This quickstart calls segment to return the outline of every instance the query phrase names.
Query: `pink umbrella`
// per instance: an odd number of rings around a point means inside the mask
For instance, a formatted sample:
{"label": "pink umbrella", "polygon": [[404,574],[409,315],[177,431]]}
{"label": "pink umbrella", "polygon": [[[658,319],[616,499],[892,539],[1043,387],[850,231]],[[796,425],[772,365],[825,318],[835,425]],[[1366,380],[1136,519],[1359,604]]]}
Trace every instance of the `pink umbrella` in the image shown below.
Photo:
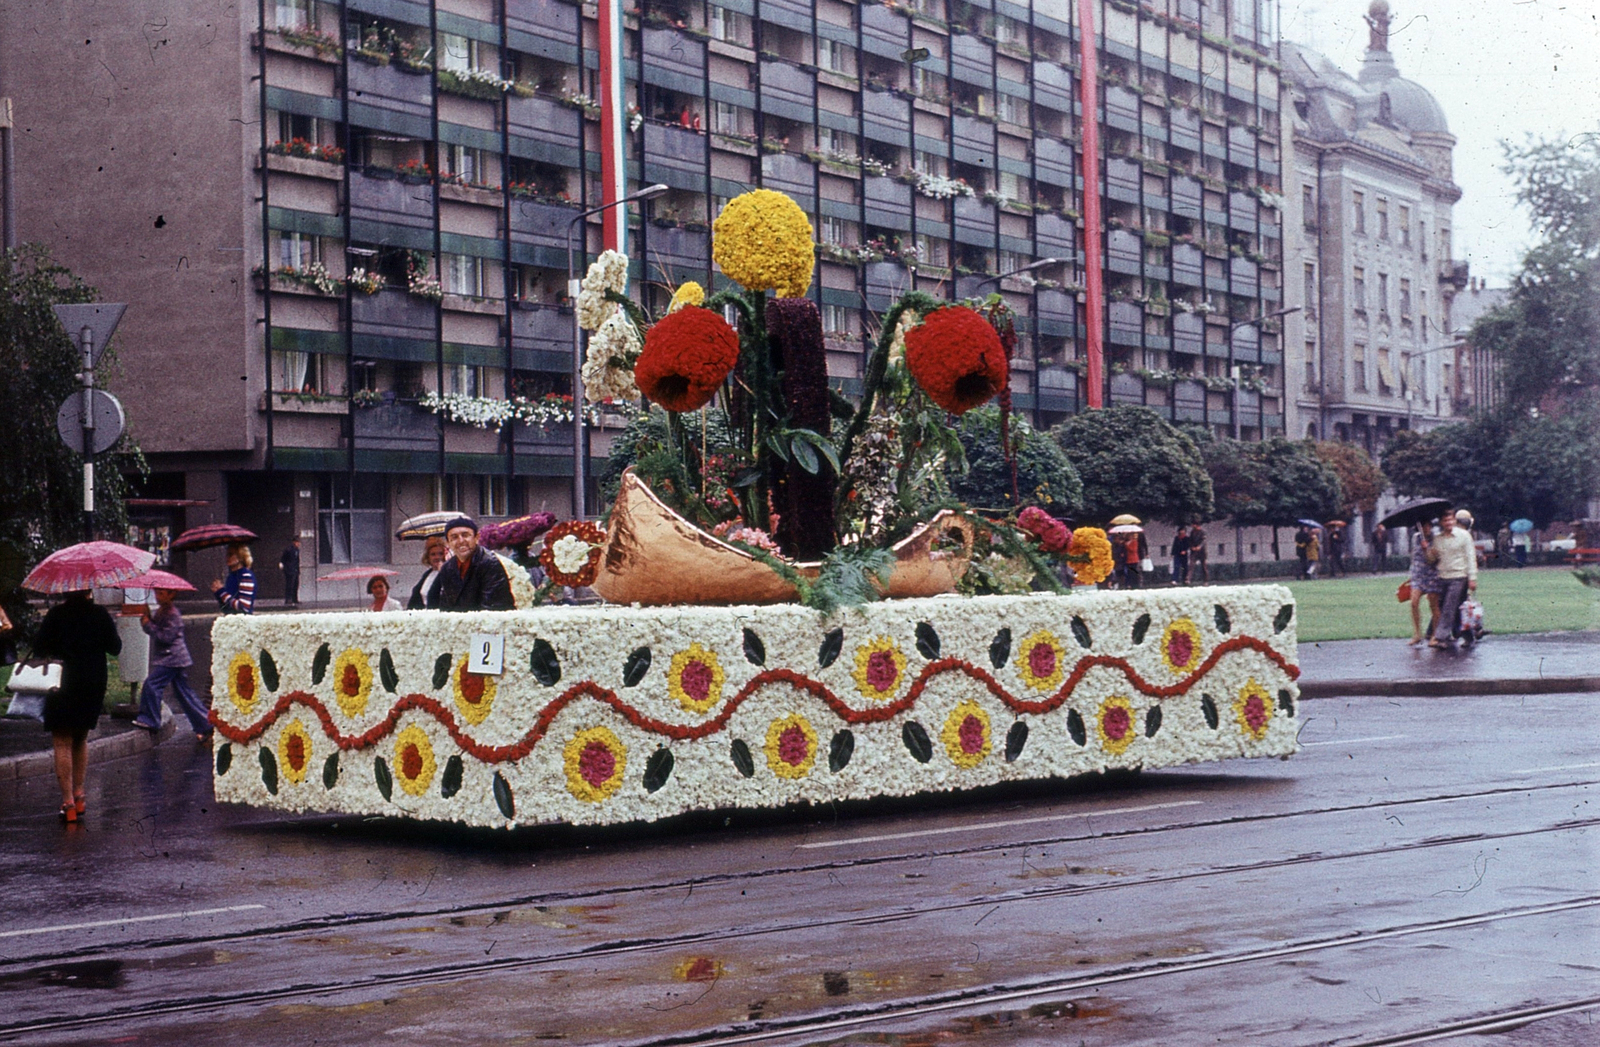
{"label": "pink umbrella", "polygon": [[24,587],[39,593],[56,594],[102,587],[114,587],[149,570],[155,561],[153,553],[115,542],[93,541],[70,546],[50,554],[34,568],[23,582]]}
{"label": "pink umbrella", "polygon": [[159,569],[152,569],[123,583],[122,588],[163,589],[184,592],[197,591],[195,587],[179,576]]}

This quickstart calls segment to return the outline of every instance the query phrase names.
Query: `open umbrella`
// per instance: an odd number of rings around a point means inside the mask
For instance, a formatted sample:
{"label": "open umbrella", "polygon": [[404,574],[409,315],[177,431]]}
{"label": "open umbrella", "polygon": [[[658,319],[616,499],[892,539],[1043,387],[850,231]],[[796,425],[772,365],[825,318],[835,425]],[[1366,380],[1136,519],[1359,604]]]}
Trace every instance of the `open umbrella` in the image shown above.
{"label": "open umbrella", "polygon": [[1348,526],[1347,522],[1341,519],[1334,519],[1326,522],[1326,526],[1331,528],[1334,527],[1343,527]]}
{"label": "open umbrella", "polygon": [[114,587],[149,570],[155,560],[154,554],[128,545],[105,541],[94,541],[73,545],[52,553],[38,564],[22,583],[25,588],[41,593],[56,594],[102,587]]}
{"label": "open umbrella", "polygon": [[1434,519],[1444,510],[1450,507],[1451,503],[1447,499],[1429,498],[1405,503],[1379,521],[1385,527],[1391,529],[1409,527],[1426,520]]}
{"label": "open umbrella", "polygon": [[1534,525],[1532,521],[1526,518],[1519,518],[1509,523],[1509,530],[1513,533],[1521,534],[1530,532],[1534,529]]}
{"label": "open umbrella", "polygon": [[1143,522],[1137,517],[1131,514],[1121,514],[1112,518],[1110,522],[1113,525],[1138,525]]}
{"label": "open umbrella", "polygon": [[121,584],[122,588],[162,589],[187,592],[197,591],[194,586],[178,575],[157,569],[153,569],[133,578],[128,579]]}
{"label": "open umbrella", "polygon": [[400,572],[392,569],[376,567],[350,567],[335,571],[323,576],[319,576],[318,581],[324,581],[367,580],[374,576],[397,576]]}
{"label": "open umbrella", "polygon": [[255,541],[258,536],[248,529],[235,525],[223,523],[204,525],[187,530],[171,543],[171,551],[189,551],[242,542]]}
{"label": "open umbrella", "polygon": [[1111,534],[1139,533],[1144,530],[1141,526],[1134,524],[1123,524],[1114,526],[1107,532]]}
{"label": "open umbrella", "polygon": [[445,527],[450,521],[464,515],[457,511],[444,510],[427,512],[410,517],[403,521],[395,535],[396,539],[404,541],[423,540],[432,537],[442,537],[445,533]]}
{"label": "open umbrella", "polygon": [[1314,529],[1321,530],[1323,526],[1319,521],[1303,518],[1296,521],[1300,525]]}

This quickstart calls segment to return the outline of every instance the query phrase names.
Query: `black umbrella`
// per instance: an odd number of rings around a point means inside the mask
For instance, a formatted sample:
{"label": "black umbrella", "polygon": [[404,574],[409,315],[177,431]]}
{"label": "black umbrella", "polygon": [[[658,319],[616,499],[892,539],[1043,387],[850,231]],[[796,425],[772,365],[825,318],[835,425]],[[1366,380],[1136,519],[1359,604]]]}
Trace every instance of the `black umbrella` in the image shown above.
{"label": "black umbrella", "polygon": [[1402,505],[1379,521],[1385,527],[1393,529],[1413,526],[1427,520],[1435,519],[1445,510],[1451,507],[1451,502],[1445,499],[1432,498],[1411,501]]}

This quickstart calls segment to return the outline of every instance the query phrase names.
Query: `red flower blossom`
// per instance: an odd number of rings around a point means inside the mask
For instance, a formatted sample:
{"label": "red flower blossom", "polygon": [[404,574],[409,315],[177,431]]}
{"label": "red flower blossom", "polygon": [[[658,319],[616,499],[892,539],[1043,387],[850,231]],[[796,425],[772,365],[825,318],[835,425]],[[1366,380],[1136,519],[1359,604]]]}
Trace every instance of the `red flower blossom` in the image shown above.
{"label": "red flower blossom", "polygon": [[694,411],[710,401],[724,379],[737,363],[739,352],[739,337],[719,314],[698,306],[685,306],[676,312],[665,316],[650,328],[634,371],[635,382],[644,394],[671,412]]}
{"label": "red flower blossom", "polygon": [[1064,555],[1070,552],[1072,533],[1063,523],[1037,507],[1030,506],[1023,509],[1018,517],[1018,526],[1039,540],[1043,550],[1049,554]]}
{"label": "red flower blossom", "polygon": [[906,332],[906,363],[916,381],[935,403],[954,414],[961,414],[984,403],[1007,386],[1009,371],[1005,350],[993,326],[980,314],[966,307],[948,306],[929,313],[922,324]]}

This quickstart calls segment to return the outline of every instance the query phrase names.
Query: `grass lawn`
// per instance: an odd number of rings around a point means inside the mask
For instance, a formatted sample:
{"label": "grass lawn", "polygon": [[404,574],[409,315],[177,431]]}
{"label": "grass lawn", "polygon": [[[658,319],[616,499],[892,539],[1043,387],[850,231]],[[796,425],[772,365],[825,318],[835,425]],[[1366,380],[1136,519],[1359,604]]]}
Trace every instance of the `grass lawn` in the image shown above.
{"label": "grass lawn", "polygon": [[[1567,568],[1529,568],[1521,570],[1503,569],[1479,572],[1478,598],[1484,606],[1485,626],[1493,633],[1563,631],[1600,628],[1600,590],[1584,587]],[[1410,607],[1394,599],[1401,575],[1360,575],[1348,577],[1288,582],[1299,607],[1298,635],[1301,642],[1369,638],[1408,638],[1411,634]]]}

